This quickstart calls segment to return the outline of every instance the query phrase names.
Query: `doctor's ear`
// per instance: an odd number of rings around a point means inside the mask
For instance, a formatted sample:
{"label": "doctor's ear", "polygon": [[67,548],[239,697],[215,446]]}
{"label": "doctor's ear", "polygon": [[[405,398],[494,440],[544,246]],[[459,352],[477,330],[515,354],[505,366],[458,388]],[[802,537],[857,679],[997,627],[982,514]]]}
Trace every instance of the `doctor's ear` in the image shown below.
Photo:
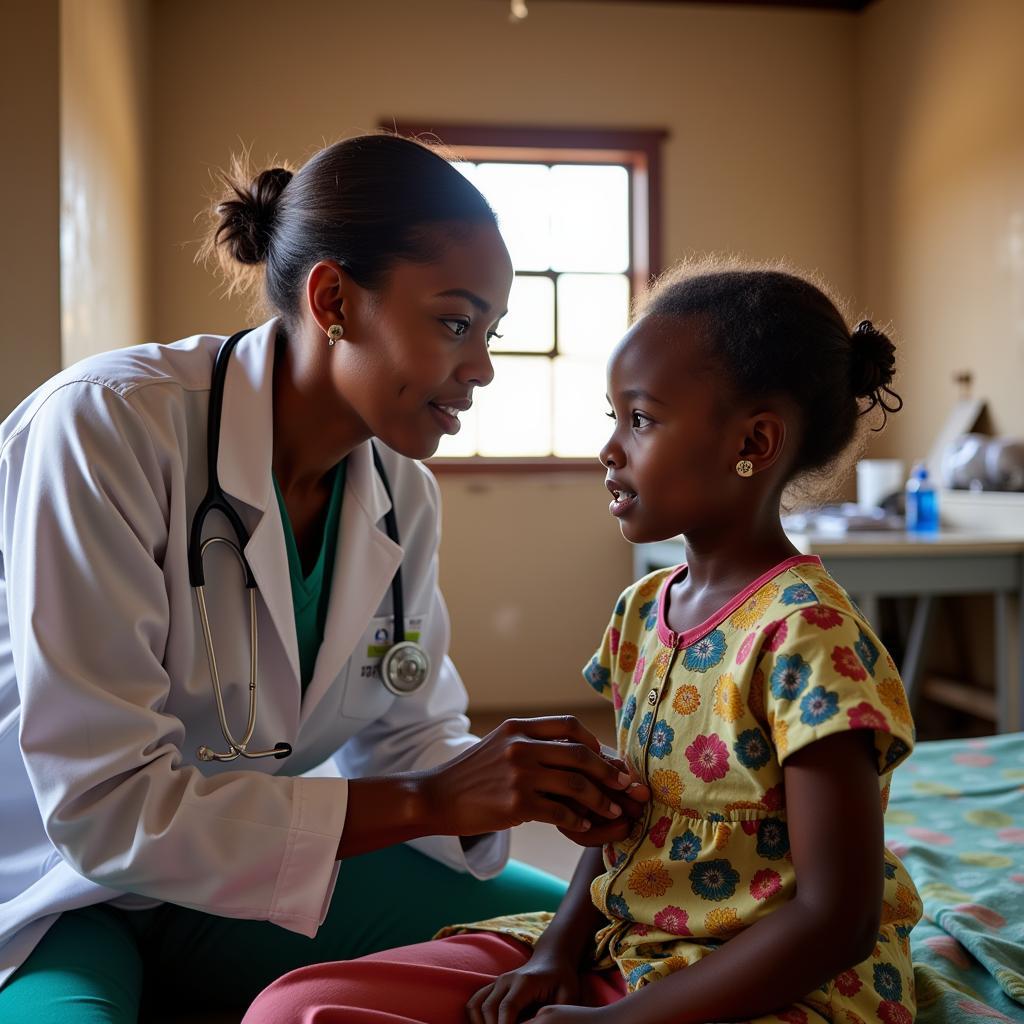
{"label": "doctor's ear", "polygon": [[[332,344],[342,336],[346,327],[345,314],[352,307],[353,290],[359,288],[340,264],[332,260],[321,260],[309,270],[306,285],[306,297],[311,316],[321,331],[330,338]],[[338,327],[342,328],[341,332],[336,331]]]}

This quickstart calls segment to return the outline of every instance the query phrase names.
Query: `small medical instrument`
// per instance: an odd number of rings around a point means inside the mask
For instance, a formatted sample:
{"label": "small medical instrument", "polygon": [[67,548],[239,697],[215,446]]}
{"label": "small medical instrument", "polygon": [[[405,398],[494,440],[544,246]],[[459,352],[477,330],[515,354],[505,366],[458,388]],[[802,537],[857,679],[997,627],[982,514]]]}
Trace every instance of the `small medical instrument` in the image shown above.
{"label": "small medical instrument", "polygon": [[[255,727],[258,692],[258,639],[256,605],[257,583],[243,552],[250,540],[248,531],[219,484],[217,465],[225,381],[231,353],[238,342],[251,328],[236,333],[223,342],[216,358],[210,391],[207,441],[208,489],[194,514],[190,529],[188,559],[190,583],[196,595],[220,726],[228,747],[227,752],[218,752],[205,745],[197,748],[197,757],[203,761],[231,761],[240,756],[252,759],[268,757],[283,758],[291,755],[292,745],[282,742],[267,750],[248,750]],[[217,543],[226,545],[238,559],[249,598],[250,642],[249,705],[245,732],[240,740],[235,738],[227,721],[206,603],[203,558],[207,549]],[[425,685],[430,669],[429,656],[420,644],[405,639],[404,599],[400,565],[396,570],[391,585],[394,626],[394,641],[385,653],[380,666],[381,681],[386,689],[397,696],[411,695]],[[384,519],[387,534],[396,545],[400,544],[390,484],[376,447],[371,444],[375,468],[392,504]],[[205,518],[213,511],[220,512],[228,521],[235,535],[235,541],[217,535],[201,540]]]}

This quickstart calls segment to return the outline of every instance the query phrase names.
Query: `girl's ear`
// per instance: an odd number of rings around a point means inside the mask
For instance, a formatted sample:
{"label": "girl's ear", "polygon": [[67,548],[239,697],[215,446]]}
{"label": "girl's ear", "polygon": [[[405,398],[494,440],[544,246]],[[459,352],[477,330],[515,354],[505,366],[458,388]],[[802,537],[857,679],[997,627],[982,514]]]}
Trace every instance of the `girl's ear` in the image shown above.
{"label": "girl's ear", "polygon": [[737,454],[737,459],[745,459],[753,463],[753,472],[758,473],[774,465],[783,454],[787,438],[787,425],[784,417],[774,411],[764,410],[749,417],[745,425],[743,441],[741,449]]}

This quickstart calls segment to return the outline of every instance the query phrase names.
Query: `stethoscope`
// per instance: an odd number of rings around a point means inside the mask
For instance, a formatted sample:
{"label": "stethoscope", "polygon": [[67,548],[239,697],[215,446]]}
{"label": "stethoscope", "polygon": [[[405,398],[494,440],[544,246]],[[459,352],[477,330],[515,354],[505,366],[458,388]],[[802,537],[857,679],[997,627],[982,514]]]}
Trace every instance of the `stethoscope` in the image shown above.
{"label": "stethoscope", "polygon": [[[285,758],[293,752],[290,744],[282,742],[267,750],[248,750],[255,727],[258,689],[257,678],[258,642],[256,603],[257,583],[244,554],[250,536],[239,515],[228,501],[219,483],[217,465],[225,381],[231,353],[237,343],[251,328],[236,333],[222,343],[215,361],[209,401],[207,443],[208,489],[193,516],[188,547],[189,579],[196,595],[220,727],[228,746],[227,752],[216,752],[204,744],[197,749],[197,757],[203,761],[231,761],[240,756],[253,759],[266,757]],[[240,740],[235,738],[227,721],[206,603],[203,558],[211,544],[224,544],[233,552],[240,564],[249,598],[250,643],[249,708],[245,733]],[[407,696],[419,690],[427,680],[430,668],[430,657],[420,644],[405,639],[404,597],[399,564],[391,583],[392,607],[394,618],[394,640],[382,658],[380,669],[382,685],[395,696]],[[384,518],[387,535],[396,545],[400,544],[392,493],[386,472],[376,447],[371,444],[374,465],[390,502],[390,507]],[[205,518],[212,511],[220,512],[230,523],[237,543],[218,535],[202,541]]]}

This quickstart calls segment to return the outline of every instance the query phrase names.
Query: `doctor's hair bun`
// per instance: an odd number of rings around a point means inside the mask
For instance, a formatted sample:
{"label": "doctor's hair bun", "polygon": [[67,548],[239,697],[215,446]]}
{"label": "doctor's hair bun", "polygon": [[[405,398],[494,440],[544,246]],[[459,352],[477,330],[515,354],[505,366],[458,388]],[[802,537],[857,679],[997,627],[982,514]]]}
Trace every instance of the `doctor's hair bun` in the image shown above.
{"label": "doctor's hair bun", "polygon": [[320,261],[336,262],[359,287],[379,293],[395,263],[403,261],[425,264],[438,260],[447,246],[463,244],[478,226],[496,229],[496,216],[478,189],[433,146],[387,132],[345,138],[317,151],[294,175],[279,165],[255,175],[247,172],[248,153],[244,153],[220,179],[224,190],[211,206],[212,227],[198,258],[217,257],[229,294],[262,285],[263,311],[280,315],[287,335],[296,330],[305,309],[305,284],[311,269]]}
{"label": "doctor's hair bun", "polygon": [[258,265],[266,260],[273,234],[280,196],[293,177],[292,172],[286,168],[276,167],[259,172],[247,186],[225,174],[225,183],[230,193],[214,207],[220,222],[214,233],[214,244],[224,247],[233,260],[246,265]]}
{"label": "doctor's hair bun", "polygon": [[885,333],[877,329],[870,320],[861,320],[851,334],[851,347],[850,368],[852,389],[855,397],[869,400],[865,412],[880,405],[884,414],[902,409],[902,398],[889,388],[895,374],[895,346]]}

